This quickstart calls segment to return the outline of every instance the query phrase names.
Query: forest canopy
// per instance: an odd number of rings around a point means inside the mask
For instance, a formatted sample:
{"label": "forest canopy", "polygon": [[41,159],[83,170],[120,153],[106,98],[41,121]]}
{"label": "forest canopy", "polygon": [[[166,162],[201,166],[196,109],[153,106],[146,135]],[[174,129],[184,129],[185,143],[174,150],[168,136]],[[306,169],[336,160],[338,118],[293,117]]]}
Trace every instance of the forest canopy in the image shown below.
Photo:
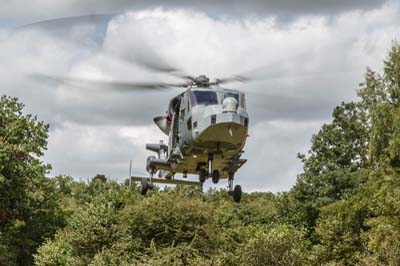
{"label": "forest canopy", "polygon": [[400,265],[400,44],[394,42],[385,59],[383,70],[378,72],[368,68],[358,90],[358,101],[341,103],[333,109],[331,121],[322,125],[321,129],[313,135],[308,154],[297,154],[303,165],[303,169],[290,191],[276,194],[265,192],[244,194],[240,204],[234,203],[224,190],[212,190],[202,193],[195,189],[179,187],[152,191],[145,197],[141,196],[138,187],[127,182],[122,184],[99,174],[87,182],[80,182],[69,176],[47,177],[51,168],[41,160],[47,144],[49,126],[34,116],[23,113],[24,105],[15,98],[2,96],[0,100],[0,265],[258,265]]}

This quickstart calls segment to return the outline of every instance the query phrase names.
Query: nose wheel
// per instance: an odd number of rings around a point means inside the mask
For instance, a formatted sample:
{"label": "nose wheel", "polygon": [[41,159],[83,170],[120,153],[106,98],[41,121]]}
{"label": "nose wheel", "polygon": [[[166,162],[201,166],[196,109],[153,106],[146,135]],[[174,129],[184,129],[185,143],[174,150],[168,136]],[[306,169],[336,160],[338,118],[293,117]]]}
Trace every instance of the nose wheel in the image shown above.
{"label": "nose wheel", "polygon": [[146,195],[149,189],[153,189],[153,176],[155,172],[154,169],[150,168],[149,168],[148,172],[149,170],[150,175],[149,179],[145,178],[142,178],[141,183],[141,187],[140,192],[142,195]]}
{"label": "nose wheel", "polygon": [[149,181],[146,179],[142,179],[140,192],[142,195],[146,195],[148,190],[150,187]]}
{"label": "nose wheel", "polygon": [[219,182],[220,176],[220,172],[217,170],[213,170],[212,173],[212,177],[211,175],[212,179],[212,181],[215,185],[216,184]]}

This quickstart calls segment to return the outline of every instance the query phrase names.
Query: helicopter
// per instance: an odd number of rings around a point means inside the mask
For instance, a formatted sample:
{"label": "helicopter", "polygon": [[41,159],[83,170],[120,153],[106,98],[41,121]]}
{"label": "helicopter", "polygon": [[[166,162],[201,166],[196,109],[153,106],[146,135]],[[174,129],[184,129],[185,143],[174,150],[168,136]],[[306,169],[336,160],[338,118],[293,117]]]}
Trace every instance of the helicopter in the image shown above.
{"label": "helicopter", "polygon": [[[161,182],[162,183],[191,185],[191,183],[183,183],[173,179],[176,173],[182,173],[185,179],[189,173],[197,175],[201,185],[210,177],[215,185],[221,179],[228,179],[229,194],[233,196],[235,202],[240,202],[242,190],[240,185],[233,186],[234,176],[238,169],[245,163],[247,159],[241,159],[245,143],[248,136],[249,116],[246,110],[245,94],[236,90],[226,89],[218,85],[228,80],[217,80],[211,83],[209,78],[204,75],[196,77],[185,77],[190,79],[185,91],[170,100],[166,115],[158,116],[153,119],[158,128],[170,138],[167,146],[162,140],[158,143],[146,144],[146,149],[158,154],[147,157],[146,170],[150,173],[150,178],[137,178],[133,180],[142,182],[141,193],[146,194],[147,190],[152,187],[153,183]],[[153,178],[158,171],[160,178]],[[158,179],[163,178],[168,181]]]}

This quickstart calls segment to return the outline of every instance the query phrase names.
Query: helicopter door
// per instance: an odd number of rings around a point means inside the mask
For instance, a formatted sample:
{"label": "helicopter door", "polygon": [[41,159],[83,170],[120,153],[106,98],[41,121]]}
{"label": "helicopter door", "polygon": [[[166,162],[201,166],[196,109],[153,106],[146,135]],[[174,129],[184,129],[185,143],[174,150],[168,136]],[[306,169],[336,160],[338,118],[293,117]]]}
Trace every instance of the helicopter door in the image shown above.
{"label": "helicopter door", "polygon": [[183,96],[180,102],[179,107],[179,108],[177,111],[177,137],[177,141],[176,145],[180,145],[180,149],[183,142],[184,126],[185,117],[186,113],[186,98],[184,97]]}
{"label": "helicopter door", "polygon": [[170,140],[171,146],[169,150],[171,155],[174,150],[176,146],[179,142],[179,126],[180,102],[178,102],[174,107],[173,113],[172,124],[172,131],[170,135]]}
{"label": "helicopter door", "polygon": [[180,105],[179,122],[179,130],[180,138],[182,138],[184,128],[184,124],[186,112],[186,98],[187,97],[183,98]]}
{"label": "helicopter door", "polygon": [[180,116],[180,122],[179,127],[181,142],[181,148],[184,149],[189,145],[191,137],[191,129],[192,125],[191,118],[191,114],[189,102],[189,94],[185,93],[181,103]]}

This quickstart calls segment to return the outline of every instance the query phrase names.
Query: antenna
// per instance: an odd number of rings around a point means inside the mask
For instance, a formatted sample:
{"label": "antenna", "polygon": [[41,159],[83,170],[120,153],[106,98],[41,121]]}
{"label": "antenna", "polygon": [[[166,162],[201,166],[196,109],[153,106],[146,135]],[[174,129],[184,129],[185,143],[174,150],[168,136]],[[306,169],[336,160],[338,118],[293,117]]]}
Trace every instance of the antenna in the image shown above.
{"label": "antenna", "polygon": [[132,160],[130,160],[129,175],[129,186],[132,187],[132,173],[131,175],[132,171]]}

